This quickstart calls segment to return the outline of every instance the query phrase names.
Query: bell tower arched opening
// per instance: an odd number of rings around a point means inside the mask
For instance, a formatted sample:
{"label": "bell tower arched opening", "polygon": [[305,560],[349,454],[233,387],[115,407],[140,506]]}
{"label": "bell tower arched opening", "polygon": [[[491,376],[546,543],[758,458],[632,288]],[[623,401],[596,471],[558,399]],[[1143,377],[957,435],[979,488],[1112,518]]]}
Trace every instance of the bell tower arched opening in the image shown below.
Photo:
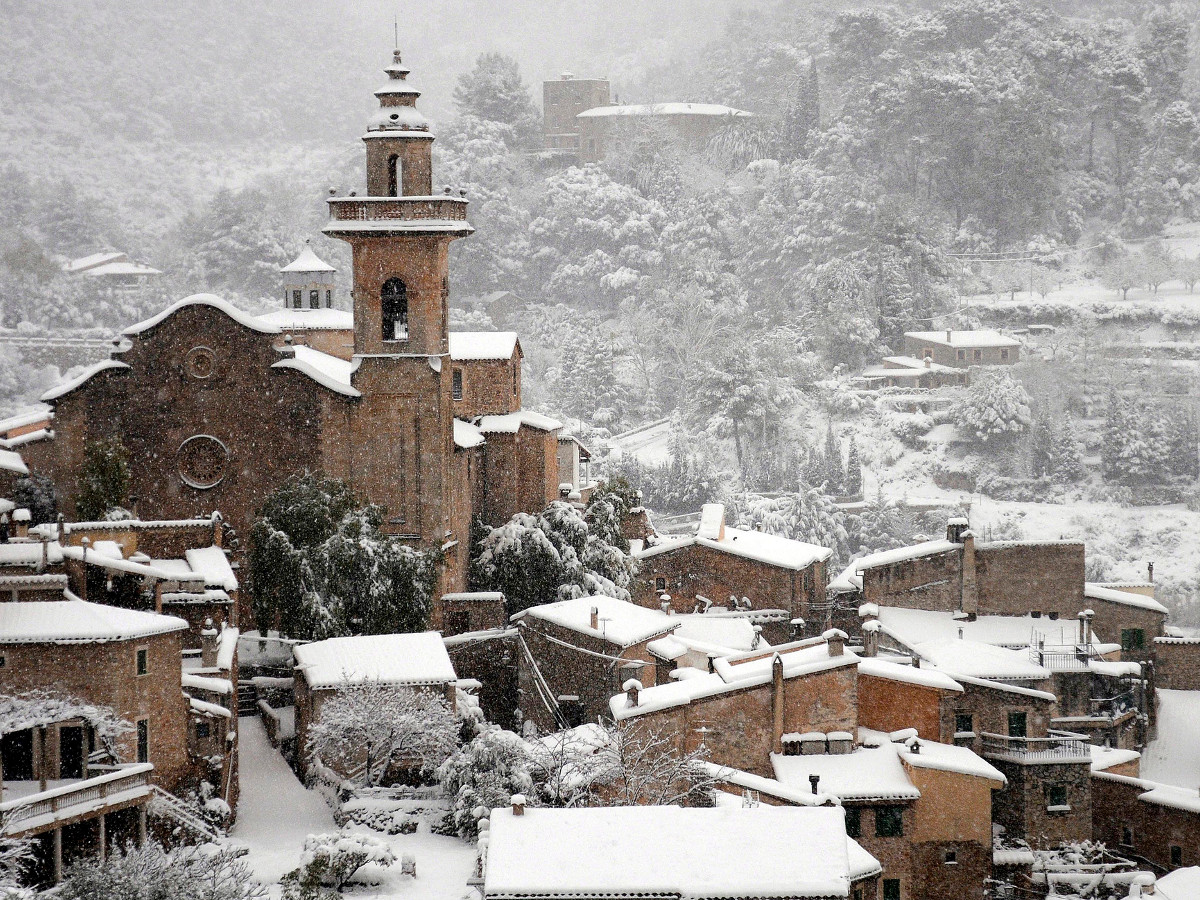
{"label": "bell tower arched opening", "polygon": [[382,321],[382,340],[387,341],[403,341],[409,338],[407,286],[400,278],[391,278],[385,282],[381,289]]}

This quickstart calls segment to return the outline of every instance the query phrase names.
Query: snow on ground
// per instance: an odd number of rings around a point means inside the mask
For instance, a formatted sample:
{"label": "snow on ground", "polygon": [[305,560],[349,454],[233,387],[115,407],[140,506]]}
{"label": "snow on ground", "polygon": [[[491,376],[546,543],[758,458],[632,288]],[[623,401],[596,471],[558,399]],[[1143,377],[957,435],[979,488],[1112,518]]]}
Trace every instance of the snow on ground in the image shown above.
{"label": "snow on ground", "polygon": [[[239,718],[239,760],[241,791],[237,821],[230,835],[250,848],[247,860],[258,883],[271,884],[298,866],[306,836],[338,831],[331,811],[320,794],[303,787],[277,750],[271,746],[262,723],[256,716]],[[402,898],[406,900],[458,900],[468,893],[467,880],[475,873],[476,847],[457,838],[431,834],[429,821],[422,821],[415,833],[388,835],[361,825],[351,825],[353,832],[372,835],[389,843],[398,861],[389,868],[366,865],[357,873],[346,893],[363,898]],[[401,873],[401,859],[410,854],[416,862],[416,878]]]}
{"label": "snow on ground", "polygon": [[659,465],[670,461],[671,424],[668,420],[663,420],[647,426],[643,426],[615,436],[611,439],[612,453],[617,456],[634,458],[643,465]]}
{"label": "snow on ground", "polygon": [[307,835],[337,831],[331,812],[320,794],[305,789],[279,753],[270,743],[262,722],[256,717],[243,717],[238,720],[240,793],[237,817],[231,836],[249,846],[248,862],[257,881],[267,884],[273,883],[297,866]]}
{"label": "snow on ground", "polygon": [[1168,784],[1194,789],[1200,776],[1200,691],[1158,690],[1158,729],[1156,739],[1147,746],[1142,757],[1140,772],[1143,778]]}

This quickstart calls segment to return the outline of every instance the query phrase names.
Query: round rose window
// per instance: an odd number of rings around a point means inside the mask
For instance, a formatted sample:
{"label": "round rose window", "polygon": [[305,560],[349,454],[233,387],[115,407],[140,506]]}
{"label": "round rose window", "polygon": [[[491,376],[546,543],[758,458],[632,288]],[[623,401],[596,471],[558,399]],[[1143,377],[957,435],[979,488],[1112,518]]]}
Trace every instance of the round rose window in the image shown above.
{"label": "round rose window", "polygon": [[196,435],[184,441],[177,452],[179,474],[184,483],[194,488],[201,489],[213,488],[223,480],[227,472],[229,457],[229,450],[219,439],[206,435]]}
{"label": "round rose window", "polygon": [[185,365],[187,373],[193,378],[202,380],[210,378],[215,373],[215,354],[210,348],[201,346],[192,349],[186,356]]}

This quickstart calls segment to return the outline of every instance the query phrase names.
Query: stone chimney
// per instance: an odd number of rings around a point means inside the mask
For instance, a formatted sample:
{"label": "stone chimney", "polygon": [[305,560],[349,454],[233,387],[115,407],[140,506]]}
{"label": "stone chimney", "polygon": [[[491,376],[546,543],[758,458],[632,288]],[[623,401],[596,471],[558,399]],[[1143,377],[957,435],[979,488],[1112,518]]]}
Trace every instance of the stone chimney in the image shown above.
{"label": "stone chimney", "polygon": [[592,606],[590,610],[590,621],[589,619],[590,628],[594,630],[599,630],[599,612],[598,607]]}
{"label": "stone chimney", "polygon": [[923,360],[925,368],[930,369],[932,365],[932,357],[926,355]]}
{"label": "stone chimney", "polygon": [[663,613],[667,615],[673,614],[672,603],[672,599],[669,593],[664,592],[660,596],[660,608]]}
{"label": "stone chimney", "polygon": [[623,688],[627,696],[627,706],[630,708],[636,708],[639,704],[639,696],[640,692],[643,688],[641,682],[636,679],[629,679],[624,683]]}
{"label": "stone chimney", "polygon": [[1089,652],[1092,637],[1091,626],[1091,622],[1095,614],[1093,610],[1089,608],[1079,612],[1081,635],[1081,644],[1085,648],[1085,652]]}
{"label": "stone chimney", "polygon": [[12,515],[12,520],[15,526],[16,537],[20,539],[28,539],[31,519],[31,515],[29,509],[25,508],[19,508],[14,511]]}
{"label": "stone chimney", "polygon": [[965,530],[960,534],[960,539],[963,546],[962,554],[961,609],[967,616],[969,621],[975,621],[978,613],[978,591],[976,574],[975,542],[973,532]]}
{"label": "stone chimney", "polygon": [[723,540],[725,536],[725,504],[710,503],[702,505],[700,522],[697,531],[697,537],[717,541]]}
{"label": "stone chimney", "polygon": [[947,524],[946,538],[948,542],[961,543],[963,533],[969,529],[969,522],[965,517],[957,516],[948,519]]}
{"label": "stone chimney", "polygon": [[878,620],[872,620],[862,624],[862,629],[864,640],[864,655],[869,658],[873,658],[878,656],[880,624]]}
{"label": "stone chimney", "polygon": [[205,620],[204,627],[201,633],[201,662],[203,667],[210,668],[217,666],[218,633],[211,618]]}
{"label": "stone chimney", "polygon": [[777,753],[782,753],[782,737],[784,730],[784,668],[781,656],[775,652],[772,661],[772,699],[773,729],[772,752]]}
{"label": "stone chimney", "polygon": [[513,794],[511,799],[513,816],[523,816],[525,811],[526,803],[526,797],[522,794]]}
{"label": "stone chimney", "polygon": [[1152,585],[1154,581],[1154,565],[1153,561],[1149,561],[1147,565],[1148,580]]}
{"label": "stone chimney", "polygon": [[844,654],[845,644],[847,636],[841,629],[832,628],[823,633],[822,638],[827,642],[828,655],[831,657],[839,657]]}

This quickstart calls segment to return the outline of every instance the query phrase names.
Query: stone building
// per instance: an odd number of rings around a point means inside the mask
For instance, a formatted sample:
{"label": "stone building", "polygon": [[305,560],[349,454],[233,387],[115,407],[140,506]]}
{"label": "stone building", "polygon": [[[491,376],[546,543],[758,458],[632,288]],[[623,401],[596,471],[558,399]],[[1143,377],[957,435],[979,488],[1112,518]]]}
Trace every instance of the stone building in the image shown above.
{"label": "stone building", "polygon": [[1200,691],[1200,637],[1163,636],[1154,638],[1153,646],[1156,678],[1156,686],[1161,689]]}
{"label": "stone building", "polygon": [[[312,765],[309,730],[321,718],[323,706],[340,692],[364,683],[436,694],[444,698],[452,711],[456,709],[456,674],[440,635],[434,631],[416,634],[367,635],[337,638],[297,645],[295,649],[295,713],[296,759],[303,773]],[[368,748],[363,747],[363,753],[335,759],[321,759],[322,763],[343,777],[351,777],[365,764]]]}
{"label": "stone building", "polygon": [[602,161],[622,140],[650,130],[660,139],[670,140],[693,152],[702,152],[711,138],[721,129],[748,122],[753,113],[719,104],[700,103],[666,102],[660,103],[625,105],[603,105],[582,111],[577,115],[579,159],[584,164]]}
{"label": "stone building", "polygon": [[[662,608],[664,593],[669,607],[681,611],[727,605],[759,612],[783,610],[784,625],[796,624],[796,634],[808,623],[807,634],[820,633],[824,615],[815,615],[812,608],[825,606],[827,561],[832,554],[831,549],[760,532],[734,528],[725,524],[725,507],[721,504],[705,504],[696,534],[680,537],[661,537],[634,549],[633,556],[640,563],[630,588],[633,601],[648,608]],[[786,640],[792,636],[785,630],[772,629],[773,640]]]}
{"label": "stone building", "polygon": [[353,312],[350,316],[330,306],[336,300],[330,268],[308,251],[283,272],[289,306],[265,317],[252,317],[213,295],[192,295],[124,332],[125,342],[91,370],[45,394],[54,425],[21,447],[33,470],[52,476],[67,514],[74,512],[75,482],[89,440],[119,437],[131,458],[131,489],[145,518],[184,519],[218,510],[243,535],[267,495],[290,476],[307,471],[345,480],[360,497],[385,507],[385,529],[417,547],[441,552],[436,595],[465,590],[471,522],[476,515],[495,525],[517,511],[538,512],[558,494],[558,422],[520,410],[520,348],[513,333],[450,336],[448,329],[449,244],[472,233],[463,196],[432,193],[431,133],[397,52],[366,132],[366,195],[332,198],[325,234],[350,243],[353,256]]}
{"label": "stone building", "polygon": [[1110,771],[1093,771],[1091,775],[1093,802],[1093,826],[1092,839],[1103,842],[1115,852],[1147,864],[1159,872],[1200,865],[1200,798],[1195,788],[1163,784]]}
{"label": "stone building", "polygon": [[543,81],[543,145],[545,149],[567,153],[577,157],[580,149],[580,123],[576,116],[589,109],[608,106],[611,101],[610,84],[607,78],[590,79],[576,77],[570,73],[564,73],[556,80]]}
{"label": "stone building", "polygon": [[936,365],[958,368],[964,368],[974,365],[1012,365],[1020,360],[1020,341],[991,330],[956,331],[947,330],[928,332],[910,332],[904,334],[904,350],[906,356],[920,360],[930,359]]}

